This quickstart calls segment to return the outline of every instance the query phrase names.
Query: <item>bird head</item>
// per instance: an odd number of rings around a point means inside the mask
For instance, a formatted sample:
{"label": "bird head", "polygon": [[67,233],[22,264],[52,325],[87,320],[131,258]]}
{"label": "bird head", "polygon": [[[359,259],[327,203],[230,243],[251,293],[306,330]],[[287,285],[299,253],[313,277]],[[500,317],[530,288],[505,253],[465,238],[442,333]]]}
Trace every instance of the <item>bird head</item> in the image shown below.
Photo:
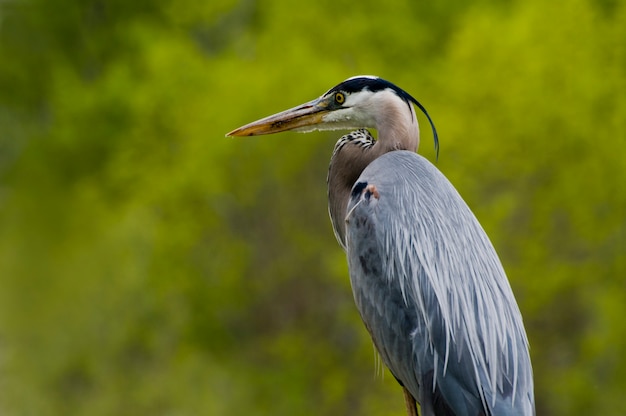
{"label": "bird head", "polygon": [[432,127],[434,135],[436,148],[438,148],[438,142],[436,130],[432,121],[424,107],[414,97],[390,82],[375,76],[357,76],[348,79],[332,88],[318,98],[303,104],[245,125],[228,133],[227,136],[248,136],[270,134],[292,130],[302,132],[307,132],[317,130],[329,130],[371,128],[378,128],[384,120],[385,116],[392,108],[398,111],[407,111],[411,117],[415,117],[411,104],[415,104],[427,117]]}

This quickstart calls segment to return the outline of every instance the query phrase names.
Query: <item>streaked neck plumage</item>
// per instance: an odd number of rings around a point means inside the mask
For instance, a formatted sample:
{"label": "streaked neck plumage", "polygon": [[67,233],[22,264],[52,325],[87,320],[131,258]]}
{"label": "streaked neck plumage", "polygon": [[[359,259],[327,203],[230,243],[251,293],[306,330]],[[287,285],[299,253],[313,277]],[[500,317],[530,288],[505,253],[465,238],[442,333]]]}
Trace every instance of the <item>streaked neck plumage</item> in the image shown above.
{"label": "streaked neck plumage", "polygon": [[377,97],[375,113],[373,126],[363,126],[375,128],[378,132],[378,140],[374,139],[368,131],[364,129],[357,130],[341,137],[336,144],[331,158],[327,180],[328,190],[329,212],[336,238],[342,247],[346,250],[345,235],[345,219],[348,201],[353,186],[365,168],[378,157],[390,151],[399,150],[407,150],[416,152],[419,144],[419,127],[413,106],[390,91],[385,91],[383,97]]}

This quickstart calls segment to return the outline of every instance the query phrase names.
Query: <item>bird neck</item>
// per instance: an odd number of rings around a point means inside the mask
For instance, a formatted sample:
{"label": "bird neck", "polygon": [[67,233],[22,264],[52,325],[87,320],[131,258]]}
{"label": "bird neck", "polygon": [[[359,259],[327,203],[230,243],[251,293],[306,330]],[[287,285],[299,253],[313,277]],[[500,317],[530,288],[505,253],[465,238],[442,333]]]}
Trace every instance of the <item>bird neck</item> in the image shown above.
{"label": "bird neck", "polygon": [[353,185],[367,165],[378,156],[372,150],[377,146],[377,142],[368,131],[363,129],[355,131],[341,137],[335,146],[329,167],[327,179],[328,191],[328,207],[334,232],[339,244],[346,250],[345,237],[345,219],[349,195]]}
{"label": "bird neck", "polygon": [[377,157],[389,151],[398,150],[407,150],[416,152],[419,145],[419,128],[415,112],[413,106],[405,101],[394,97],[383,97],[386,101],[384,105],[380,105],[380,109],[375,117],[376,128],[378,132],[379,139],[376,144],[375,152]]}
{"label": "bird neck", "polygon": [[395,150],[407,150],[416,151],[417,145],[412,142],[406,144],[399,140],[390,144],[382,139],[375,140],[367,130],[358,130],[341,138],[337,143],[330,162],[327,180],[329,211],[335,235],[340,245],[345,249],[345,219],[349,197],[353,186],[365,168],[375,159],[385,153]]}
{"label": "bird neck", "polygon": [[345,249],[345,219],[348,201],[352,187],[363,171],[373,160],[390,151],[399,150],[407,150],[416,152],[419,144],[419,127],[413,106],[395,96],[381,97],[385,102],[378,107],[382,110],[377,113],[374,119],[375,127],[378,132],[379,139],[375,140],[367,130],[363,129],[354,131],[340,138],[335,147],[330,163],[327,180],[328,190],[329,212],[336,237],[341,246]]}

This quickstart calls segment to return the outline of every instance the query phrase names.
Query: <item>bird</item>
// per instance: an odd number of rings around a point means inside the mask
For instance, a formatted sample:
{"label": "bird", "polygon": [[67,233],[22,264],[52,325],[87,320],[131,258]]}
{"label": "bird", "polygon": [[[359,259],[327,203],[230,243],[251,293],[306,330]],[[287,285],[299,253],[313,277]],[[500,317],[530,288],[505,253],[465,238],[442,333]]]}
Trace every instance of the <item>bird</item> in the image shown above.
{"label": "bird", "polygon": [[[425,108],[411,95],[391,82],[375,76],[360,75],[341,82],[316,99],[245,125],[230,132],[226,136],[253,136],[289,131],[308,132],[316,130],[353,130],[339,138],[333,150],[327,176],[329,213],[336,239],[346,253],[352,291],[357,309],[379,355],[402,388],[408,416],[418,415],[418,405],[422,416],[535,415],[532,367],[528,341],[521,314],[502,264],[487,234],[451,182],[428,160],[417,153],[420,134],[415,106],[423,112],[431,125],[438,158],[439,140],[434,123]],[[375,139],[369,129],[377,131]]]}

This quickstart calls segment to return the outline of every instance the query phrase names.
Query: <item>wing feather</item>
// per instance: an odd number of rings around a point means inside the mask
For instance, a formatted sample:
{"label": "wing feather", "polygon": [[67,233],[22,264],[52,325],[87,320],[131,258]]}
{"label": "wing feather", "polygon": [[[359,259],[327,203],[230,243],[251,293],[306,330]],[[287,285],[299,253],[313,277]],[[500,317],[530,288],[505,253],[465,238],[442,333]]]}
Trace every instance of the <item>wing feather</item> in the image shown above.
{"label": "wing feather", "polygon": [[459,415],[495,414],[500,415],[534,415],[533,383],[527,341],[520,313],[504,271],[492,245],[479,223],[449,181],[426,159],[409,151],[394,151],[379,157],[366,168],[356,183],[375,185],[377,192],[373,193],[361,185],[362,193],[355,192],[348,205],[347,230],[347,253],[355,302],[383,360],[395,376],[420,402],[423,410],[445,408]]}

